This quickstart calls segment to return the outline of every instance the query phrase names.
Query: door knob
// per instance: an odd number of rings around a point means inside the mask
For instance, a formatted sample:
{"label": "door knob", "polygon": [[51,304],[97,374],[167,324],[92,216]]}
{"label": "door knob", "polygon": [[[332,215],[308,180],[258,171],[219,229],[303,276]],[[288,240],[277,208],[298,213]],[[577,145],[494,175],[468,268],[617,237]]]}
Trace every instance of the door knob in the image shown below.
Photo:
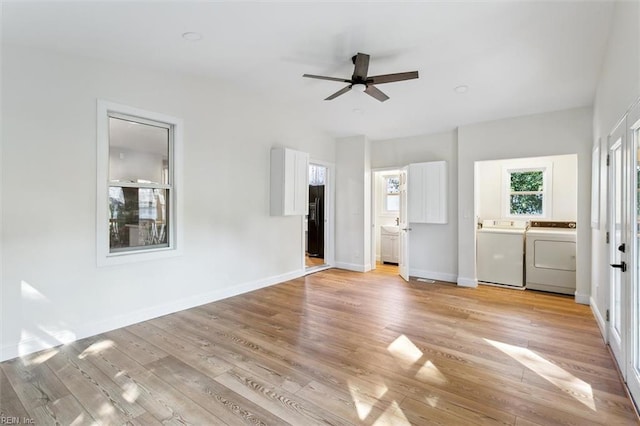
{"label": "door knob", "polygon": [[622,262],[619,264],[610,264],[611,267],[617,268],[621,269],[622,272],[626,272],[627,268],[626,262]]}

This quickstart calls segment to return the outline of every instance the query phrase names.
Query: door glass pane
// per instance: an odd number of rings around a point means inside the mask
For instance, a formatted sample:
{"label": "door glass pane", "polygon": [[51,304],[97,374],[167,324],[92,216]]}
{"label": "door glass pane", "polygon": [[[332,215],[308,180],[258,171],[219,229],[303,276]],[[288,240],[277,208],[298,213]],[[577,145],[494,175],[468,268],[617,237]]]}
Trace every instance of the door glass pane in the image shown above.
{"label": "door glass pane", "polygon": [[148,183],[169,184],[168,162],[169,150],[169,128],[155,126],[117,118],[109,117],[109,181],[114,182],[129,182]]}
{"label": "door glass pane", "polygon": [[110,252],[116,252],[138,247],[146,247],[153,246],[164,247],[168,246],[167,217],[168,210],[169,190],[165,189],[118,187],[113,185],[109,189],[109,218]]}
{"label": "door glass pane", "polygon": [[634,293],[635,297],[633,309],[635,320],[632,325],[633,339],[635,343],[635,350],[633,355],[634,363],[634,367],[637,372],[640,372],[640,281],[639,283],[640,273],[640,146],[638,146],[640,141],[640,130],[635,130],[634,138],[636,149],[636,171],[635,194],[636,198],[635,213],[633,217],[632,223],[635,228],[636,244],[635,248],[636,260],[635,265],[639,270],[636,270],[633,279]]}
{"label": "door glass pane", "polygon": [[[622,209],[623,185],[622,174],[623,170],[622,155],[622,150],[619,146],[613,153],[612,164],[614,176],[613,206],[612,217],[614,228],[612,251],[614,249],[615,263],[621,263],[620,252],[616,249],[622,243]],[[612,282],[613,288],[613,308],[612,317],[614,328],[620,336],[621,334],[621,305],[622,279],[620,269],[613,269],[613,278]]]}

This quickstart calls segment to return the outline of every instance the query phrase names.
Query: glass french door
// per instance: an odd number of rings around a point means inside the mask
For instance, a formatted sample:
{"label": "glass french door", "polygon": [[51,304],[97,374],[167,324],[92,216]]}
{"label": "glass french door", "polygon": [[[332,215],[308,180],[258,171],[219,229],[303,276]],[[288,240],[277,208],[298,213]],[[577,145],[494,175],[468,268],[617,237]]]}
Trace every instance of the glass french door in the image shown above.
{"label": "glass french door", "polygon": [[627,323],[626,318],[628,311],[622,301],[627,299],[625,295],[627,288],[624,284],[627,275],[625,234],[624,230],[625,202],[625,181],[624,177],[625,173],[624,155],[625,141],[625,128],[621,124],[609,137],[608,155],[609,207],[608,219],[609,245],[610,318],[609,327],[609,343],[621,371],[624,371],[626,363],[626,350],[627,342],[625,330]]}
{"label": "glass french door", "polygon": [[610,136],[608,145],[609,163],[608,177],[609,185],[608,205],[609,203],[608,226],[610,242],[609,248],[610,278],[610,304],[609,343],[624,380],[636,403],[640,402],[640,224],[640,102],[626,116]]}
{"label": "glass french door", "polygon": [[629,146],[629,179],[630,189],[628,193],[629,206],[628,237],[631,243],[629,284],[630,292],[628,304],[630,309],[628,322],[629,334],[629,346],[626,379],[630,392],[637,404],[640,402],[640,284],[639,280],[640,274],[640,103],[636,103],[635,107],[631,110],[627,117],[627,139]]}

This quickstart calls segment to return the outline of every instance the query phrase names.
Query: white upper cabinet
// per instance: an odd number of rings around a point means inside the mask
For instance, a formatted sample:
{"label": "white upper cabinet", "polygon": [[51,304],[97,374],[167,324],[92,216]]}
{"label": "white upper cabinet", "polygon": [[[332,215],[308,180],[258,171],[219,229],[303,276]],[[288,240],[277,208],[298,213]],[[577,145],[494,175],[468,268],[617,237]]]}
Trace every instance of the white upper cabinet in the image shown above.
{"label": "white upper cabinet", "polygon": [[446,161],[429,162],[410,164],[408,172],[408,192],[407,196],[408,202],[408,216],[409,222],[414,223],[447,224],[447,168]]}
{"label": "white upper cabinet", "polygon": [[273,216],[304,215],[307,213],[308,179],[308,170],[309,154],[307,153],[286,148],[276,147],[271,150],[270,214]]}

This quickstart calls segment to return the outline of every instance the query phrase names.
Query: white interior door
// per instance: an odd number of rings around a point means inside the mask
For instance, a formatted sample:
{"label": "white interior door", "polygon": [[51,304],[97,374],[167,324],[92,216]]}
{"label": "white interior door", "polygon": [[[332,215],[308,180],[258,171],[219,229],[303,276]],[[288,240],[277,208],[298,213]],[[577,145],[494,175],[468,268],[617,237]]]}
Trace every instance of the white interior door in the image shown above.
{"label": "white interior door", "polygon": [[399,274],[404,280],[409,281],[409,231],[412,229],[409,227],[408,216],[408,201],[407,194],[408,184],[407,186],[408,167],[405,167],[400,170],[399,178],[400,182],[399,189],[400,196],[399,219],[399,254],[398,258],[399,270]]}
{"label": "white interior door", "polygon": [[625,129],[622,124],[610,135],[608,148],[609,162],[608,178],[609,186],[609,203],[608,226],[609,237],[610,291],[610,302],[609,343],[624,379],[626,376],[626,356],[627,344],[626,333],[628,323],[627,318],[628,310],[624,301],[628,300],[627,293],[628,288],[625,284],[628,275],[626,267],[625,218],[625,157],[624,153],[625,145]]}

